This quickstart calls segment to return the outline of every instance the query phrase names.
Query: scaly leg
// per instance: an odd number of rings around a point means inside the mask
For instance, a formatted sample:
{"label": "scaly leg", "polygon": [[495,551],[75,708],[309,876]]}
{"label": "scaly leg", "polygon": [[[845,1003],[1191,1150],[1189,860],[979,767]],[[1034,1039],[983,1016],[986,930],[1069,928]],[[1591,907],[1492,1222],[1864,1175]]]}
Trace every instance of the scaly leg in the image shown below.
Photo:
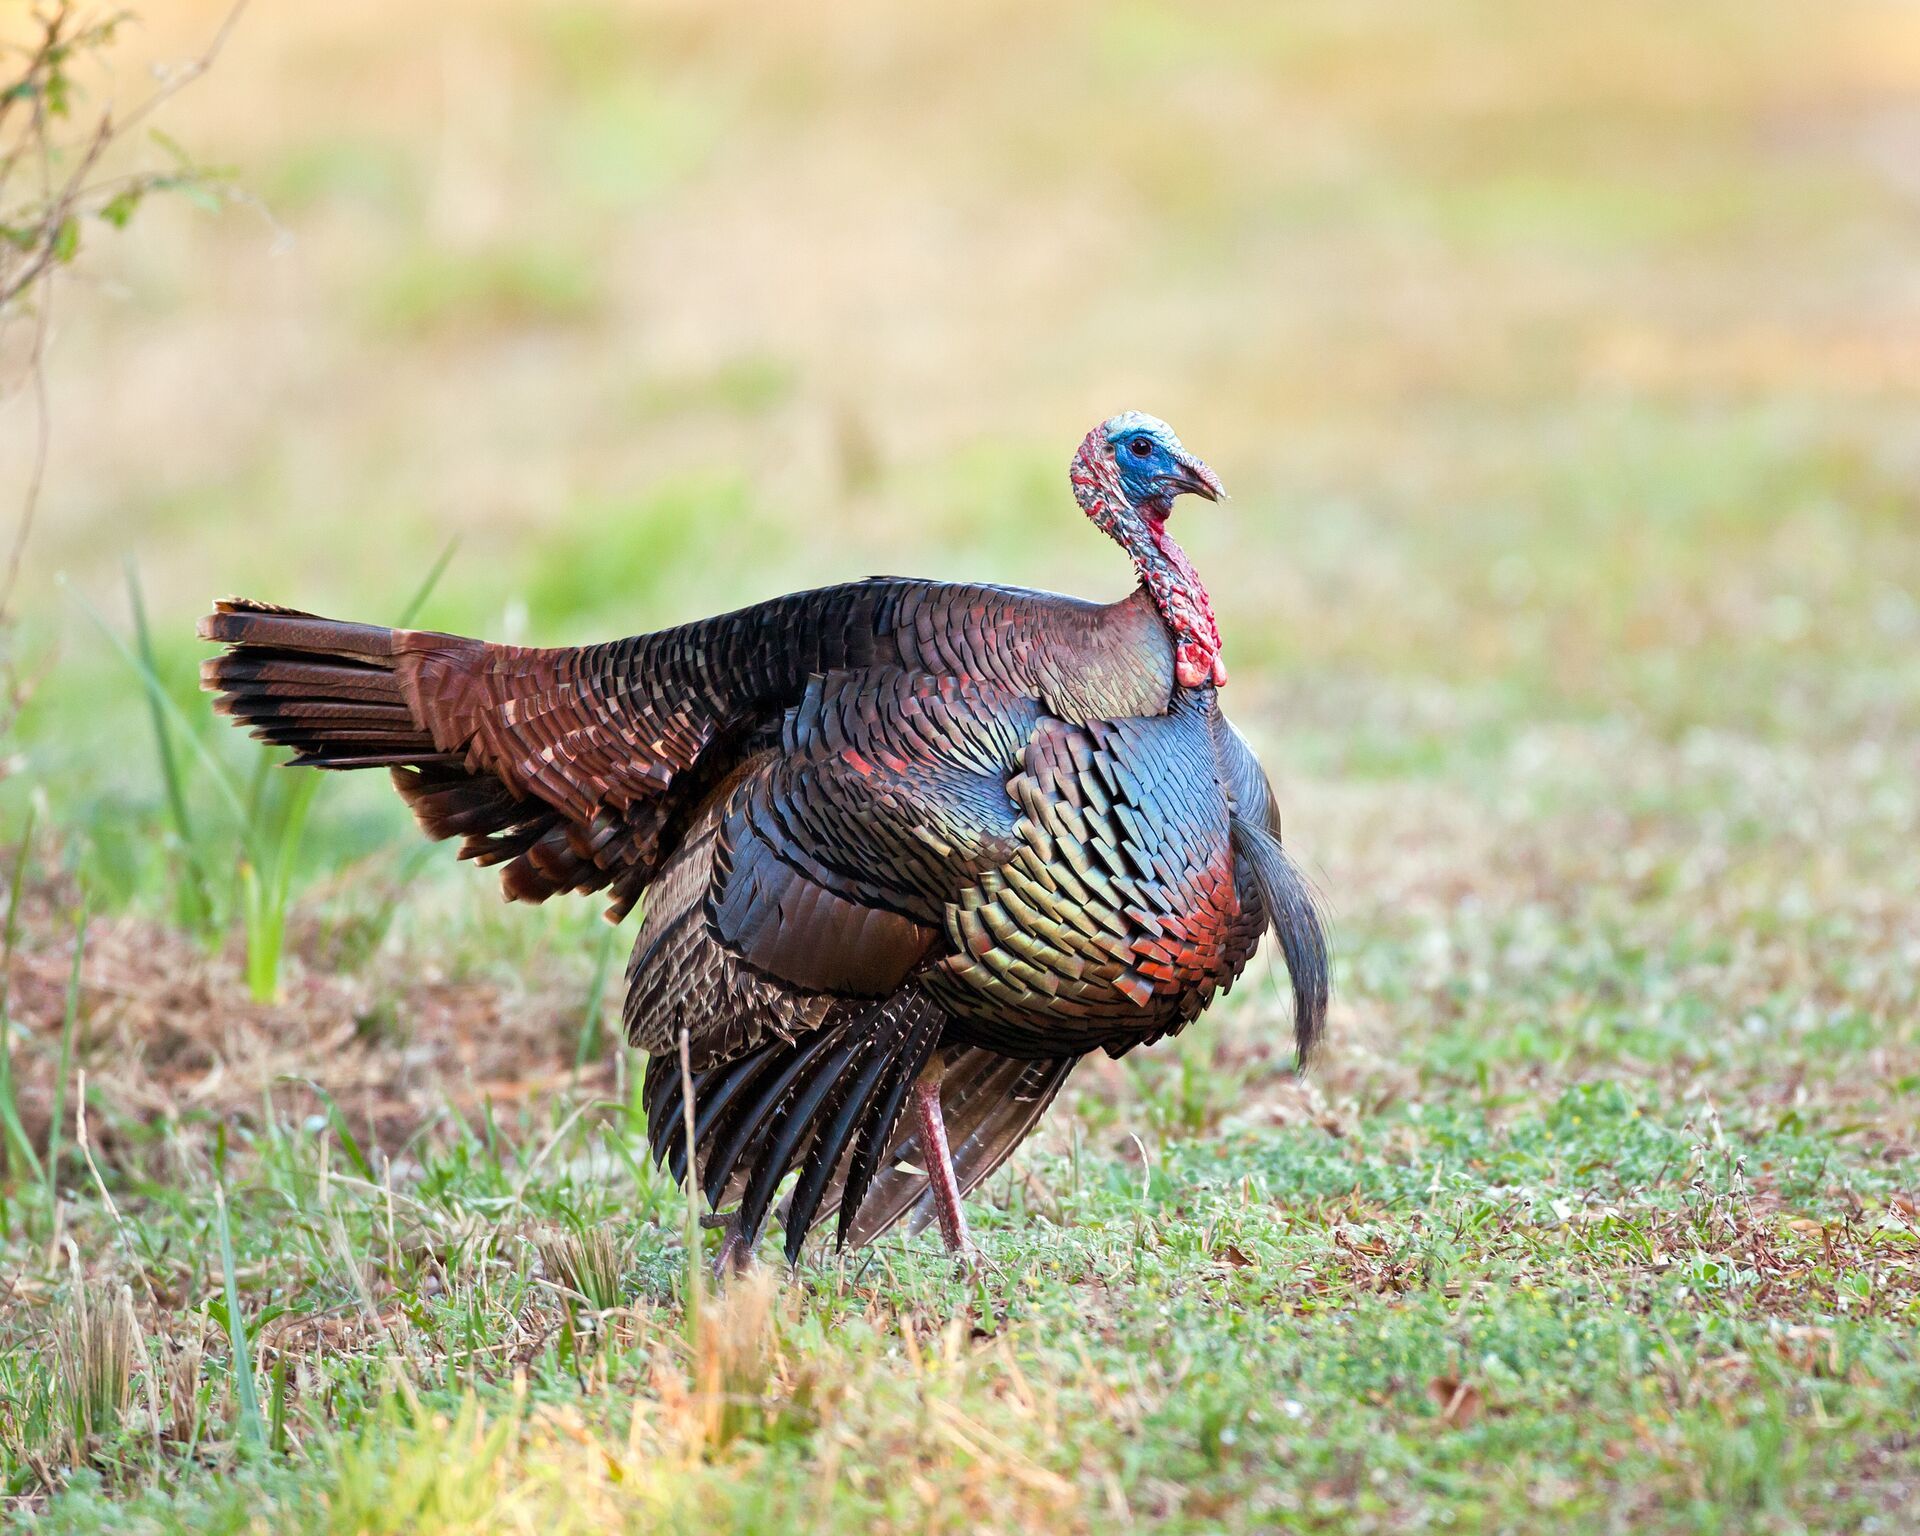
{"label": "scaly leg", "polygon": [[954,1170],[942,1112],[940,1090],[942,1073],[937,1060],[915,1083],[913,1092],[920,1129],[920,1134],[938,1224],[946,1247],[970,1269],[977,1268],[978,1256],[967,1226],[959,1184]]}
{"label": "scaly leg", "polygon": [[739,1214],[737,1210],[724,1215],[708,1214],[700,1218],[702,1228],[723,1230],[721,1245],[713,1262],[712,1272],[715,1282],[723,1281],[733,1275],[745,1273],[753,1267],[752,1248],[739,1224]]}

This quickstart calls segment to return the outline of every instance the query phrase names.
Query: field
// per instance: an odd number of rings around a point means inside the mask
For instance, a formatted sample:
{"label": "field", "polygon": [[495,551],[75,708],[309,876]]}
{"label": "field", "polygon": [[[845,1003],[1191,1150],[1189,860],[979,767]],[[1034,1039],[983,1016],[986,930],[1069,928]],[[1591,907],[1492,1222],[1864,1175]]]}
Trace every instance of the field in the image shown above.
{"label": "field", "polygon": [[[53,443],[9,648],[21,700],[0,771],[7,977],[0,1079],[0,1497],[40,1531],[750,1531],[1909,1532],[1920,1522],[1920,12],[1871,0],[1555,7],[1491,0],[778,6],[343,2],[251,9],[164,127],[244,193],[216,210],[159,199],[124,232],[95,231],[58,297],[48,379]],[[971,1207],[991,1267],[962,1280],[927,1236],[761,1270],[717,1295],[692,1283],[684,1199],[643,1157],[634,1059],[615,1038],[626,944],[590,906],[503,907],[493,880],[418,842],[385,783],[278,775],[196,693],[193,619],[225,591],[393,622],[553,642],[646,630],[781,591],[886,570],[1118,595],[1128,573],[1067,499],[1066,456],[1092,422],[1127,406],[1165,415],[1234,493],[1177,524],[1222,613],[1233,715],[1267,762],[1338,950],[1328,1047],[1305,1079],[1293,1074],[1284,968],[1269,958],[1179,1042],[1082,1067],[1044,1129]],[[201,48],[223,11],[175,0],[123,41],[111,90]],[[0,405],[0,508],[18,506],[34,455],[26,395]]]}

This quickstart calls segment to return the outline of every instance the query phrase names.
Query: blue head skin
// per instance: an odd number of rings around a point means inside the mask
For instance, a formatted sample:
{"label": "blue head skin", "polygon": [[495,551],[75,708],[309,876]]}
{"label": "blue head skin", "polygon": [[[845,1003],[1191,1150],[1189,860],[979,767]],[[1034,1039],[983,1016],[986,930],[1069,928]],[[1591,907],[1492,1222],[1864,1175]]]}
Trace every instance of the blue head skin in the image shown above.
{"label": "blue head skin", "polygon": [[1219,480],[1208,466],[1186,450],[1170,426],[1157,418],[1138,412],[1127,412],[1109,419],[1102,428],[1126,499],[1137,510],[1157,523],[1165,520],[1177,495],[1192,493],[1216,502],[1225,494]]}

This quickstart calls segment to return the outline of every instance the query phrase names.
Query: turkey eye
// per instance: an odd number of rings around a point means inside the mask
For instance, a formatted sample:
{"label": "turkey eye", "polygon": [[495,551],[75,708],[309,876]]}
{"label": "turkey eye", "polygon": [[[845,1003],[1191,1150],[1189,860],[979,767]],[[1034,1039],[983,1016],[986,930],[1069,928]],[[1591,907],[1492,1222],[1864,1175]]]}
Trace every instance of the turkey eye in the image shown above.
{"label": "turkey eye", "polygon": [[1143,437],[1136,437],[1129,445],[1131,451],[1136,457],[1144,459],[1151,456],[1153,449],[1153,445],[1150,439]]}

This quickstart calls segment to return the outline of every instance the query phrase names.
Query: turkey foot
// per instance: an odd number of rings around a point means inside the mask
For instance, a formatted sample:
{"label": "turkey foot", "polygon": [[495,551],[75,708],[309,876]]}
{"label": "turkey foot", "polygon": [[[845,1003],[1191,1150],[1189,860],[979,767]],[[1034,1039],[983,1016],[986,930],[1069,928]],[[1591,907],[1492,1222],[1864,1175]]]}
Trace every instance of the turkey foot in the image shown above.
{"label": "turkey foot", "polygon": [[915,1083],[913,1093],[937,1221],[946,1249],[958,1257],[967,1273],[977,1273],[982,1259],[970,1236],[944,1124],[940,1090],[943,1071],[937,1057]]}

